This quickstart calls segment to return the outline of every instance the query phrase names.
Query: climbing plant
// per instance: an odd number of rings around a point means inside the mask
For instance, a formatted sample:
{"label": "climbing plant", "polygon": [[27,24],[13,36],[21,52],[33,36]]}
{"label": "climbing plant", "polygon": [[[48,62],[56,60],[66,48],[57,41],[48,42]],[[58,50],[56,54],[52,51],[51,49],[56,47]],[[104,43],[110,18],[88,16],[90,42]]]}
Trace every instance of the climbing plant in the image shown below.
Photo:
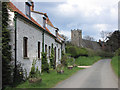
{"label": "climbing plant", "polygon": [[54,68],[54,61],[55,55],[54,57],[54,52],[53,43],[51,49],[51,50],[50,63],[51,68]]}
{"label": "climbing plant", "polygon": [[12,82],[12,74],[11,76],[12,72],[12,68],[10,67],[12,67],[10,63],[12,59],[11,58],[11,52],[10,49],[11,51],[11,46],[9,45],[10,39],[10,30],[7,29],[8,25],[9,17],[8,19],[9,15],[7,9],[7,5],[8,3],[7,2],[3,2],[2,5],[2,85],[3,89],[6,85],[10,85]]}
{"label": "climbing plant", "polygon": [[42,52],[42,72],[46,72],[49,73],[49,65],[47,59],[47,54],[44,52]]}

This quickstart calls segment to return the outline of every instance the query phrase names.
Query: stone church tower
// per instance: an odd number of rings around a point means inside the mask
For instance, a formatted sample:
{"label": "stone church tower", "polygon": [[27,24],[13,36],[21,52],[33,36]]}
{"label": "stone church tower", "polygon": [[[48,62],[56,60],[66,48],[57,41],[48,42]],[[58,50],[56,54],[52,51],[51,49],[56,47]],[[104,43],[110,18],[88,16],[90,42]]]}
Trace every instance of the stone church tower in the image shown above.
{"label": "stone church tower", "polygon": [[71,43],[76,46],[81,47],[82,41],[82,30],[76,29],[78,30],[73,29],[75,30],[71,30]]}

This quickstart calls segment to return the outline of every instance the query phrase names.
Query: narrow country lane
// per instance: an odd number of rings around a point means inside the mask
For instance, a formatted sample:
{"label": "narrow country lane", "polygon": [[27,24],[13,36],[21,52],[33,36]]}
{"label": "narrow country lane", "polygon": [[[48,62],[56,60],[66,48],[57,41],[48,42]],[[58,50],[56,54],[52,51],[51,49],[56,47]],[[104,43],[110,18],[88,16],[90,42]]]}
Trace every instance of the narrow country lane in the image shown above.
{"label": "narrow country lane", "polygon": [[91,67],[87,69],[84,69],[79,71],[75,74],[69,78],[61,82],[54,87],[55,88],[118,88],[118,81],[117,77],[114,73],[111,67],[111,63],[110,65],[111,60],[109,59],[104,59],[106,60],[101,60],[96,63]]}

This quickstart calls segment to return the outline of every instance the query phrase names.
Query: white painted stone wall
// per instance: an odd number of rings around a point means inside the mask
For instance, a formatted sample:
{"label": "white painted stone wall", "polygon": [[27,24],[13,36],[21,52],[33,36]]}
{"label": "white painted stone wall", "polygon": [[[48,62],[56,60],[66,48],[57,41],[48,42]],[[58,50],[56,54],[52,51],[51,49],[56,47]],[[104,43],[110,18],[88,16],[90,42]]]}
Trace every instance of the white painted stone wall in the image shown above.
{"label": "white painted stone wall", "polygon": [[[59,60],[58,59],[58,47],[60,50],[60,60],[61,58],[61,44],[56,42],[55,39],[56,38],[51,37],[49,34],[45,33],[44,38],[44,48],[45,46],[46,44],[47,46],[47,53],[49,52],[49,46],[52,47],[52,46],[51,46],[53,42],[53,46],[55,48],[56,46],[56,64],[57,64]],[[49,54],[47,54],[47,59],[48,57],[48,64],[50,62],[49,58]],[[46,49],[44,49],[44,50],[45,50]]]}
{"label": "white painted stone wall", "polygon": [[[22,66],[26,69],[27,69],[27,72],[30,72],[32,64],[33,59],[37,58],[38,56],[38,42],[40,42],[40,50],[42,53],[42,31],[29,24],[25,21],[19,18],[17,20],[17,60],[18,60],[25,65]],[[23,52],[23,37],[27,37],[28,39],[28,44],[27,42],[28,46],[27,44],[28,48],[28,58],[30,59],[24,59]],[[37,60],[37,65],[39,70],[41,71],[41,60]]]}

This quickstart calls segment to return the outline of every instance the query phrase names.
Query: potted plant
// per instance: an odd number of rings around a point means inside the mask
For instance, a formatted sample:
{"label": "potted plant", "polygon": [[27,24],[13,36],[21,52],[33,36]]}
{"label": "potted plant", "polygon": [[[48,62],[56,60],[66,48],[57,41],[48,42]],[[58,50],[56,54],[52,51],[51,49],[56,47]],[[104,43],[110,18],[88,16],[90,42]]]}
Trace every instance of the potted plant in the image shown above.
{"label": "potted plant", "polygon": [[62,74],[64,73],[64,66],[62,64],[58,64],[56,69],[57,73]]}
{"label": "potted plant", "polygon": [[69,58],[68,61],[68,69],[72,69],[73,67],[74,59],[73,58]]}

